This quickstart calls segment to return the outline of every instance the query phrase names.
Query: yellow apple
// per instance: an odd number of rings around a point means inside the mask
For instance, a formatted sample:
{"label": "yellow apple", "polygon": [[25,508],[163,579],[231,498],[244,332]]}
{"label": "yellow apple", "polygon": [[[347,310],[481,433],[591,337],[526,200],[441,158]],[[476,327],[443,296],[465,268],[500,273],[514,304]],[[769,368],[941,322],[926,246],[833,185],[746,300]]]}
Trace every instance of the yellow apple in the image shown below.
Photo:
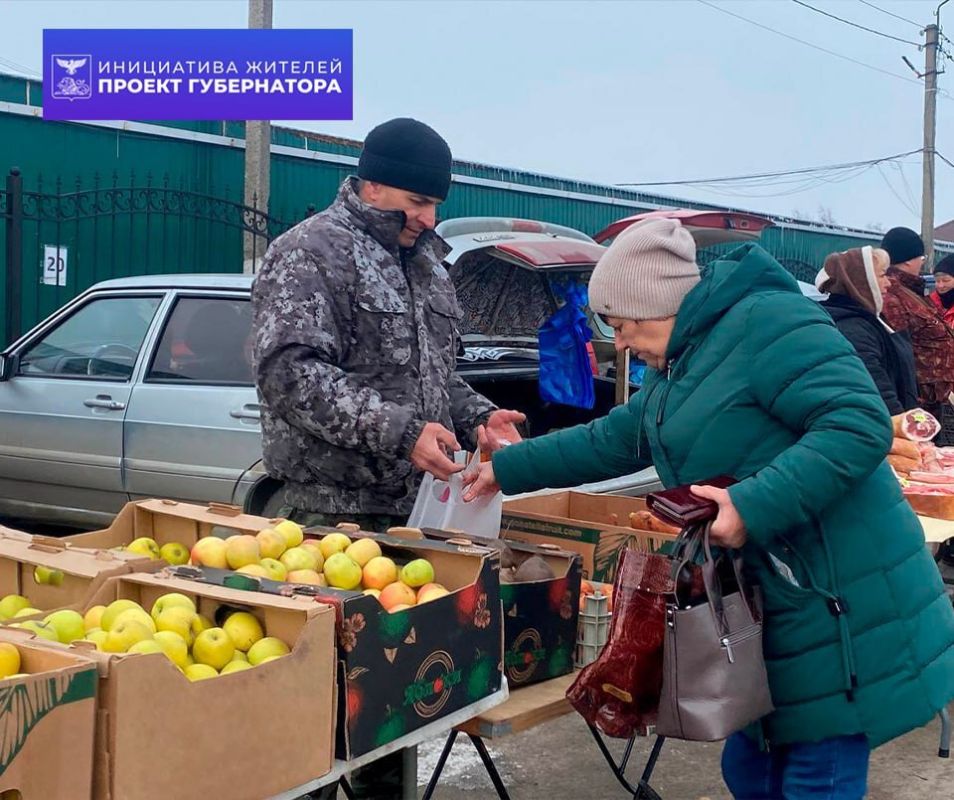
{"label": "yellow apple", "polygon": [[190,560],[193,565],[226,569],[228,565],[226,555],[226,541],[214,536],[208,536],[199,539],[190,554]]}
{"label": "yellow apple", "polygon": [[293,571],[316,568],[316,559],[310,551],[301,547],[292,547],[285,551],[280,558],[281,563],[285,566],[288,571]]}
{"label": "yellow apple", "polygon": [[231,661],[223,667],[220,673],[222,675],[228,674],[253,668],[252,665],[246,661],[236,661]]}
{"label": "yellow apple", "polygon": [[261,557],[260,549],[258,541],[254,536],[246,534],[230,538],[226,543],[226,560],[231,569],[236,570],[247,565],[257,564]]}
{"label": "yellow apple", "polygon": [[211,628],[204,631],[197,636],[192,648],[192,654],[197,663],[205,664],[219,670],[233,658],[235,647],[230,636],[221,628]]}
{"label": "yellow apple", "polygon": [[126,652],[130,653],[149,654],[161,653],[164,654],[164,651],[160,643],[152,639],[144,639],[133,644]]}
{"label": "yellow apple", "polygon": [[352,543],[344,552],[362,568],[373,558],[382,556],[382,552],[378,543],[374,540],[370,538],[363,538]]}
{"label": "yellow apple", "polygon": [[276,637],[265,637],[252,645],[247,654],[249,663],[255,667],[269,657],[289,654],[290,650],[286,643]]}
{"label": "yellow apple", "polygon": [[41,566],[37,566],[34,571],[34,579],[36,583],[43,585],[61,586],[64,579],[64,573],[60,570]]}
{"label": "yellow apple", "polygon": [[[246,651],[256,642],[263,638],[264,634],[261,624],[255,616],[247,612],[235,612],[229,616],[223,625],[223,629],[229,637],[237,650]],[[230,661],[234,654],[230,654]]]}
{"label": "yellow apple", "polygon": [[200,614],[196,614],[192,621],[191,626],[192,634],[196,636],[203,631],[214,627],[212,622],[204,615]]}
{"label": "yellow apple", "polygon": [[236,571],[243,574],[263,578],[268,578],[270,573],[261,565],[256,563],[254,564],[248,564],[241,567]]}
{"label": "yellow apple", "polygon": [[352,544],[350,538],[342,533],[331,533],[326,535],[321,539],[319,544],[322,554],[326,560],[332,555],[343,551]]}
{"label": "yellow apple", "polygon": [[300,545],[303,540],[303,530],[301,526],[294,522],[289,520],[283,520],[275,525],[273,529],[282,535],[285,539],[287,548],[291,548]]}
{"label": "yellow apple", "polygon": [[194,601],[186,595],[181,593],[174,592],[161,595],[154,603],[151,610],[151,615],[154,621],[158,619],[159,615],[168,608],[177,607],[185,608],[194,613],[196,612],[196,606]]}
{"label": "yellow apple", "polygon": [[277,655],[272,655],[265,658],[260,661],[259,664],[260,665],[279,659],[286,656],[288,654],[275,654]]}
{"label": "yellow apple", "polygon": [[158,643],[167,657],[177,666],[184,669],[188,664],[188,646],[186,641],[182,636],[175,632],[171,631],[159,631],[154,636],[154,641]]}
{"label": "yellow apple", "polygon": [[24,596],[15,594],[11,594],[3,597],[0,601],[0,620],[5,620],[14,617],[17,612],[24,608],[32,607],[30,601]]}
{"label": "yellow apple", "polygon": [[160,549],[155,540],[149,537],[141,537],[132,541],[126,548],[127,551],[153,559],[158,559],[160,556]]}
{"label": "yellow apple", "polygon": [[97,628],[88,631],[85,637],[86,640],[92,642],[96,645],[96,649],[101,651],[103,650],[103,646],[109,634],[107,632]]}
{"label": "yellow apple", "polygon": [[103,605],[96,605],[88,609],[84,617],[84,625],[87,631],[98,628],[101,628],[101,618],[107,607]]}
{"label": "yellow apple", "polygon": [[104,652],[119,653],[127,652],[130,647],[138,642],[152,638],[152,630],[138,619],[130,618],[117,621],[110,629],[103,645]]}
{"label": "yellow apple", "polygon": [[269,579],[276,581],[285,581],[288,573],[286,566],[279,561],[273,558],[263,558],[260,563],[261,568],[265,570]]}
{"label": "yellow apple", "polygon": [[139,621],[148,628],[154,634],[157,630],[156,623],[150,615],[141,608],[123,610],[114,620],[112,626],[114,628],[122,621],[130,619],[135,619]]}
{"label": "yellow apple", "polygon": [[21,660],[19,651],[12,643],[2,642],[0,645],[0,679],[7,678],[19,673]]}
{"label": "yellow apple", "polygon": [[294,583],[316,585],[326,585],[326,582],[322,583],[323,577],[314,570],[310,569],[304,569],[302,570],[295,570],[288,572],[285,580],[290,583]]}
{"label": "yellow apple", "polygon": [[13,619],[20,618],[24,618],[37,615],[43,613],[41,610],[33,607],[28,607],[21,609],[14,614]]}
{"label": "yellow apple", "polygon": [[36,620],[30,620],[19,624],[19,627],[33,632],[38,637],[52,641],[59,642],[57,632],[53,627],[47,623]]}
{"label": "yellow apple", "polygon": [[105,631],[109,631],[114,622],[123,611],[140,608],[138,604],[131,600],[127,599],[121,599],[112,602],[107,606],[100,619],[100,627]]}
{"label": "yellow apple", "polygon": [[417,597],[417,604],[428,602],[449,594],[448,590],[440,584],[434,583],[427,583],[418,590]]}
{"label": "yellow apple", "polygon": [[184,670],[185,676],[191,681],[197,681],[217,677],[218,673],[214,668],[205,664],[196,663],[186,666]]}
{"label": "yellow apple", "polygon": [[324,556],[321,550],[320,544],[317,540],[311,539],[303,541],[300,547],[309,551],[316,557],[316,563],[315,570],[320,572],[322,570],[324,562]]}
{"label": "yellow apple", "polygon": [[232,657],[232,661],[239,661],[248,662],[247,654],[240,650],[236,649]]}
{"label": "yellow apple", "polygon": [[330,587],[345,589],[354,589],[360,585],[362,576],[362,570],[360,566],[343,552],[332,554],[326,561],[324,567],[324,574]]}
{"label": "yellow apple", "polygon": [[402,582],[413,588],[421,587],[434,581],[434,569],[430,562],[425,559],[416,559],[411,561],[403,567],[400,574],[400,578]]}
{"label": "yellow apple", "polygon": [[159,557],[174,566],[179,565],[183,565],[187,563],[190,555],[189,550],[182,544],[178,542],[170,542],[161,547],[159,553]]}
{"label": "yellow apple", "polygon": [[48,623],[56,630],[58,639],[61,643],[68,644],[84,637],[86,631],[83,616],[72,610],[64,609],[52,613],[46,616],[44,622]]}
{"label": "yellow apple", "polygon": [[398,580],[398,569],[393,560],[387,557],[380,556],[371,559],[364,567],[362,573],[362,583],[367,588],[382,590],[390,584]]}
{"label": "yellow apple", "polygon": [[279,559],[281,555],[288,547],[285,537],[277,531],[269,527],[258,532],[255,537],[258,541],[262,558]]}
{"label": "yellow apple", "polygon": [[180,635],[189,646],[193,640],[193,623],[197,615],[188,608],[175,606],[164,609],[159,615],[156,621],[156,631],[170,631]]}

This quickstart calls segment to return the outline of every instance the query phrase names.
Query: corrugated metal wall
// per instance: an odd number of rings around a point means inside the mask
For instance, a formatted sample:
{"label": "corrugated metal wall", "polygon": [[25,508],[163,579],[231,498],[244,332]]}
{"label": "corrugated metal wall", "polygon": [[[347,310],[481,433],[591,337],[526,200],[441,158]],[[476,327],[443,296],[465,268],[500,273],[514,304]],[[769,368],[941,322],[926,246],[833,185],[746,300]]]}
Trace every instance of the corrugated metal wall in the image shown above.
{"label": "corrugated metal wall", "polygon": [[[243,123],[179,122],[155,126],[130,123],[117,126],[48,122],[32,115],[41,96],[40,84],[0,74],[0,170],[5,175],[13,165],[22,171],[25,190],[53,191],[57,179],[63,192],[92,186],[97,177],[101,185],[142,185],[147,180],[239,202],[242,196],[243,150],[226,136],[239,141],[244,133]],[[37,231],[33,248],[24,258],[23,290],[36,293],[36,301],[25,303],[23,324],[27,328],[93,282],[110,277],[161,271],[207,271],[210,248],[217,252],[215,271],[242,271],[240,235],[228,242],[219,234],[180,224],[165,228],[163,246],[171,235],[180,246],[174,254],[158,244],[156,226],[129,219],[117,235],[112,250],[97,249],[96,263],[90,263],[90,237],[99,237],[99,229],[62,226],[59,244],[71,247],[69,277],[66,287],[38,286],[38,249],[55,230]],[[442,218],[489,215],[522,217],[560,223],[594,234],[614,220],[660,206],[683,205],[677,200],[610,187],[459,161],[454,167],[458,179],[440,212]],[[327,158],[358,156],[357,144],[276,127],[273,131],[270,214],[291,224],[305,216],[308,205],[320,209],[332,201],[339,183],[353,168],[347,163],[333,163]],[[834,232],[781,225],[765,232],[761,243],[800,279],[811,279],[829,252],[877,242],[877,236],[860,231]],[[0,255],[4,233],[0,224]]]}

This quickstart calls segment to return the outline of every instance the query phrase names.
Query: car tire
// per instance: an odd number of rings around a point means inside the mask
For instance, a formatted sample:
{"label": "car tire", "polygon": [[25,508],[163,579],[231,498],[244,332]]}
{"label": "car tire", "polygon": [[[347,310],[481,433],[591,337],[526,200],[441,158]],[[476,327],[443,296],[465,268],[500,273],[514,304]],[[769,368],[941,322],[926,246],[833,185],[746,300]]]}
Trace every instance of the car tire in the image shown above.
{"label": "car tire", "polygon": [[267,518],[277,517],[281,509],[285,504],[283,482],[270,477],[266,476],[260,478],[248,493],[246,497],[243,509],[246,513]]}

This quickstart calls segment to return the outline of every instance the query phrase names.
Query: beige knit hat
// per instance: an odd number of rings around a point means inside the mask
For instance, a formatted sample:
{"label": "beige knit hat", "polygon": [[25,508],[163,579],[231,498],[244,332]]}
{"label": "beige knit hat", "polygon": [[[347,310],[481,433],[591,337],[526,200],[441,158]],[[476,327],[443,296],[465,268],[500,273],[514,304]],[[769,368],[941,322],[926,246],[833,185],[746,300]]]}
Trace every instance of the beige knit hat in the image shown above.
{"label": "beige knit hat", "polygon": [[694,239],[678,220],[661,218],[645,220],[624,230],[613,242],[596,264],[589,283],[589,305],[594,312],[609,316],[640,321],[666,318],[675,316],[684,298],[700,279],[699,269],[695,262],[696,250]]}

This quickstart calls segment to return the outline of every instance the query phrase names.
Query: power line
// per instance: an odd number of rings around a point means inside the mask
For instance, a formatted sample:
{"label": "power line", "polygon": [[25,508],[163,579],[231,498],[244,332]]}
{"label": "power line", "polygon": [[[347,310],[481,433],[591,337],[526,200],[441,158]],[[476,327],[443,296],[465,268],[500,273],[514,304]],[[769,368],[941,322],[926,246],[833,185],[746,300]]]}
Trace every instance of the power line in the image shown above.
{"label": "power line", "polygon": [[810,175],[814,173],[824,173],[870,167],[886,162],[896,161],[922,152],[921,148],[907,152],[869,160],[834,164],[744,175],[688,180],[618,183],[617,186],[634,187],[668,186],[701,184],[734,183],[769,178],[782,178],[800,175]]}
{"label": "power line", "polygon": [[934,154],[951,167],[954,168],[954,163],[948,159],[935,149]]}
{"label": "power line", "polygon": [[696,0],[700,3],[725,14],[748,23],[762,29],[844,60],[905,82],[921,85],[919,81],[907,77],[872,65],[828,49],[778,30],[728,10],[706,0]]}
{"label": "power line", "polygon": [[845,24],[876,35],[899,42],[919,47],[919,43],[897,37],[872,28],[867,27],[843,18],[813,6],[801,0],[792,0],[794,3],[807,9]]}
{"label": "power line", "polygon": [[922,30],[923,30],[924,26],[907,18],[888,11],[866,0],[857,0],[861,3],[889,16],[908,23]]}
{"label": "power line", "polygon": [[35,78],[39,78],[40,74],[28,67],[3,57],[0,57],[0,64],[4,65],[24,75]]}

